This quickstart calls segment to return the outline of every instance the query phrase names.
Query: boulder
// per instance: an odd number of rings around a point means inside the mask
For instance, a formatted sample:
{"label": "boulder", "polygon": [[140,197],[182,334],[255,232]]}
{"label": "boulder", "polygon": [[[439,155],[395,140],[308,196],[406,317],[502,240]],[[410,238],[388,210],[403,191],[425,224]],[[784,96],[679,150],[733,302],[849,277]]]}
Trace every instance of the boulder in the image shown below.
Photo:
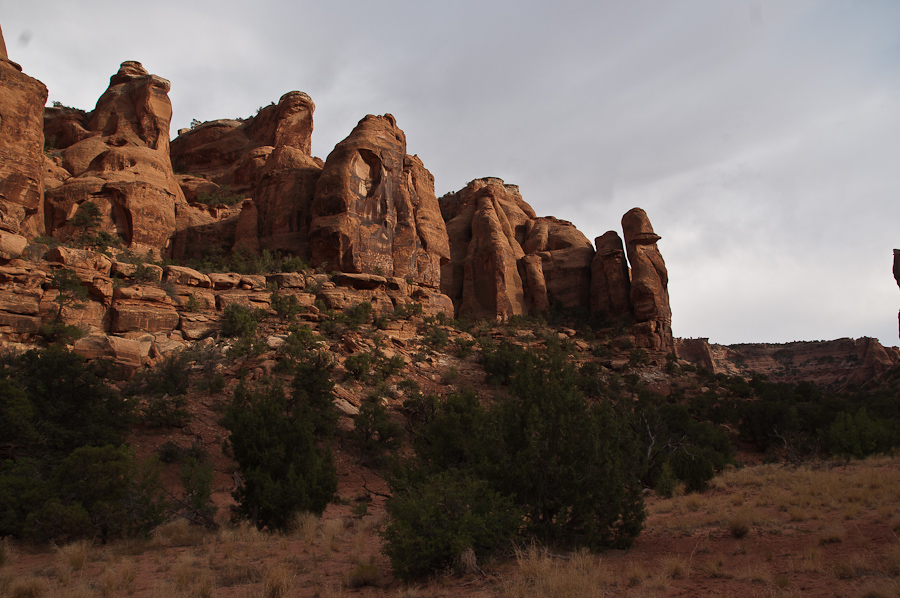
{"label": "boulder", "polygon": [[75,249],[60,246],[51,249],[45,254],[44,259],[49,262],[58,263],[68,267],[76,269],[93,270],[105,275],[109,275],[112,267],[112,260],[102,253],[87,250]]}
{"label": "boulder", "polygon": [[43,83],[24,74],[20,66],[9,60],[4,51],[0,59],[0,229],[32,238],[44,233],[43,191],[44,149],[43,114],[48,92]]}
{"label": "boulder", "polygon": [[185,340],[192,341],[203,339],[215,334],[219,329],[219,324],[217,320],[201,314],[188,315],[183,313],[180,320],[179,327]]}
{"label": "boulder", "polygon": [[[85,115],[82,124],[72,121],[78,115],[68,114],[48,119],[49,126],[57,127],[59,118],[69,118],[71,134],[62,139],[57,139],[62,165],[72,176],[46,193],[45,218],[49,232],[66,239],[80,233],[69,221],[85,201],[90,201],[100,209],[102,231],[116,235],[134,250],[169,254],[176,223],[176,205],[187,203],[173,172],[169,155],[169,125],[173,110],[167,94],[171,85],[167,80],[149,73],[136,61],[126,61],[110,79],[110,84],[92,112]],[[72,144],[62,148],[62,141]]]}
{"label": "boulder", "polygon": [[179,324],[180,318],[174,307],[157,303],[129,300],[116,300],[113,307],[112,333],[124,333],[137,331],[155,333],[173,331]]}
{"label": "boulder", "polygon": [[75,341],[73,348],[74,352],[88,359],[108,358],[119,364],[135,370],[148,360],[152,342],[107,335],[101,332],[95,332]]}
{"label": "boulder", "polygon": [[196,270],[187,267],[168,265],[163,268],[163,281],[178,285],[191,286],[202,288],[211,288],[212,284],[209,276],[203,274]]}
{"label": "boulder", "polygon": [[304,289],[306,285],[306,280],[303,274],[294,272],[285,272],[283,273],[275,273],[266,275],[266,282],[276,285],[280,289]]}
{"label": "boulder", "polygon": [[241,283],[241,275],[234,273],[210,273],[208,276],[211,282],[213,290],[226,290],[238,287]]}
{"label": "boulder", "polygon": [[19,258],[23,253],[29,241],[23,236],[0,229],[0,259],[9,260]]}
{"label": "boulder", "polygon": [[340,272],[374,274],[406,278],[437,288],[440,283],[440,267],[449,259],[449,246],[438,203],[434,195],[433,179],[418,158],[406,156],[406,137],[391,114],[381,116],[367,116],[361,120],[348,137],[338,144],[329,156],[316,186],[315,198],[312,204],[309,237],[312,264]]}

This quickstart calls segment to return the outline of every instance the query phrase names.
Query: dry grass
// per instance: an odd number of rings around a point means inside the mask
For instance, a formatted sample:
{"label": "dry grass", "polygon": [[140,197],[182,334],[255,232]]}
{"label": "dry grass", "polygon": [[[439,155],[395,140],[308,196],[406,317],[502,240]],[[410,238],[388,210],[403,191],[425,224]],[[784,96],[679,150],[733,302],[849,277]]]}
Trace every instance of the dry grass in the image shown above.
{"label": "dry grass", "polygon": [[347,580],[347,587],[352,588],[358,588],[366,586],[375,586],[381,577],[380,571],[374,563],[369,563],[359,563],[350,573]]}
{"label": "dry grass", "polygon": [[282,598],[287,595],[293,586],[295,577],[294,573],[290,568],[283,564],[276,564],[267,568],[263,575],[263,589],[262,594],[263,598]]}
{"label": "dry grass", "polygon": [[861,586],[858,595],[859,598],[895,598],[900,595],[900,586],[897,582],[885,580],[873,580],[865,583]]}
{"label": "dry grass", "polygon": [[738,539],[742,538],[748,534],[754,524],[758,522],[758,517],[756,513],[752,508],[745,506],[740,509],[729,517],[726,522],[726,527],[728,531],[734,538]]}
{"label": "dry grass", "polygon": [[48,583],[43,579],[35,577],[30,577],[26,578],[12,580],[5,592],[9,598],[42,598],[48,591]]}
{"label": "dry grass", "polygon": [[843,527],[838,525],[831,525],[821,529],[817,535],[819,544],[831,544],[844,542],[845,537],[845,531]]}
{"label": "dry grass", "polygon": [[171,522],[161,525],[154,532],[150,547],[157,548],[182,547],[197,546],[202,544],[208,533],[205,528],[192,524],[186,520],[180,518]]}
{"label": "dry grass", "polygon": [[681,556],[677,555],[670,555],[663,558],[662,563],[662,568],[664,576],[671,579],[681,579],[689,577],[690,574],[688,562]]}
{"label": "dry grass", "polygon": [[343,537],[346,527],[344,519],[330,519],[322,523],[321,528],[321,536],[323,548],[328,556],[333,551],[337,550],[339,540]]}
{"label": "dry grass", "polygon": [[516,550],[518,570],[503,582],[503,596],[507,598],[590,598],[598,595],[599,590],[610,585],[611,578],[599,558],[586,552],[578,552],[570,555],[566,558],[555,558],[544,548],[532,545]]}
{"label": "dry grass", "polygon": [[196,564],[195,559],[187,555],[182,555],[178,560],[173,568],[172,575],[176,589],[183,591],[189,587],[193,579],[196,568]]}
{"label": "dry grass", "polygon": [[87,541],[79,541],[67,544],[58,549],[58,560],[60,565],[71,571],[81,571],[87,563],[91,546]]}
{"label": "dry grass", "polygon": [[3,538],[4,539],[0,539],[0,568],[4,567],[4,566],[13,561],[14,557],[14,553],[7,539]]}
{"label": "dry grass", "polygon": [[320,521],[319,517],[313,513],[307,512],[299,512],[294,515],[292,523],[290,527],[292,533],[301,538],[308,546],[312,546],[315,541]]}
{"label": "dry grass", "polygon": [[724,572],[725,560],[724,556],[721,554],[717,554],[711,558],[702,562],[699,566],[700,572],[707,577],[715,579],[718,578],[723,578],[726,576]]}

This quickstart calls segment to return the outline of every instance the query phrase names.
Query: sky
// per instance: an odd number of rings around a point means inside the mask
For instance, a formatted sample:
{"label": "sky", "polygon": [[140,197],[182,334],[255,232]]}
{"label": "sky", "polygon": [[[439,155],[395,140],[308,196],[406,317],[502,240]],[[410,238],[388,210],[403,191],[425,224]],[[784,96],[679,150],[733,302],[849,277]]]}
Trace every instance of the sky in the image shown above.
{"label": "sky", "polygon": [[891,274],[892,249],[900,245],[900,2],[893,0],[454,0],[207,1],[177,0],[0,0],[0,21],[10,58],[49,87],[49,101],[91,110],[121,62],[131,59],[172,82],[173,135],[192,121],[249,116],[290,90],[306,91],[316,103],[313,154],[324,158],[364,115],[392,113],[407,136],[408,153],[418,155],[434,176],[437,196],[463,188],[471,179],[494,176],[516,185],[537,214],[569,220],[591,240],[609,230],[621,231],[620,216],[633,207],[644,207],[661,239],[659,247],[668,267],[674,334],[681,337],[707,337],[713,343],[783,342],[869,336],[897,346],[900,291]]}

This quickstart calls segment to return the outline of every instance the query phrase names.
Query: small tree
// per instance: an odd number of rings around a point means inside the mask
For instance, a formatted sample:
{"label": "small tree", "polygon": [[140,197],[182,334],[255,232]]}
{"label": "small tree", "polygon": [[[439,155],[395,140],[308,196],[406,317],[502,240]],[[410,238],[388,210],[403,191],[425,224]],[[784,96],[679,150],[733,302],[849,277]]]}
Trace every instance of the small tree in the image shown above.
{"label": "small tree", "polygon": [[451,469],[428,478],[422,483],[396,490],[393,497],[386,506],[391,519],[382,534],[385,542],[384,551],[391,561],[395,574],[402,578],[420,577],[450,566],[468,548],[481,558],[509,547],[520,531],[522,514],[511,499],[492,490],[487,482],[462,471]]}
{"label": "small tree", "polygon": [[82,307],[81,302],[87,300],[88,296],[87,288],[82,283],[81,279],[74,270],[66,269],[55,271],[51,278],[51,286],[57,289],[58,293],[54,300],[59,306],[55,321],[62,322],[62,314],[64,307],[70,306],[78,308]]}
{"label": "small tree", "polygon": [[330,449],[317,446],[309,408],[306,402],[287,397],[280,386],[272,383],[255,390],[239,385],[225,413],[224,424],[230,433],[228,443],[241,469],[243,483],[233,494],[238,504],[236,510],[259,528],[283,529],[290,523],[293,513],[307,510],[321,515],[337,488],[337,479]]}

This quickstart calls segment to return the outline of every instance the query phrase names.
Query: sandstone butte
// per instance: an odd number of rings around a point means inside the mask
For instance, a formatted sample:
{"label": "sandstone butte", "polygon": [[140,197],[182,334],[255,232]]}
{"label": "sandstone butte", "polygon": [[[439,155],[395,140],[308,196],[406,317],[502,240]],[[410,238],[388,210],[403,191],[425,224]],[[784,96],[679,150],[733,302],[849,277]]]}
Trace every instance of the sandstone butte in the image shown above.
{"label": "sandstone butte", "polygon": [[[89,202],[98,208],[100,229],[136,253],[183,260],[210,252],[269,251],[301,256],[320,271],[342,273],[337,282],[302,300],[308,304],[320,297],[331,308],[368,300],[380,311],[412,300],[423,304],[427,312],[496,320],[560,309],[594,313],[616,327],[633,330],[636,345],[663,354],[674,351],[665,265],[656,244],[659,239],[642,209],[631,210],[622,220],[624,243],[613,230],[600,237],[595,246],[569,222],[536,215],[515,186],[494,178],[475,179],[462,190],[437,199],[432,175],[417,156],[406,154],[406,137],[393,115],[365,116],[324,161],[311,155],[314,103],[307,94],[293,90],[248,119],[197,123],[170,141],[169,81],[147,72],[138,61],[124,61],[91,112],[65,107],[45,107],[48,89],[8,59],[4,50],[0,60],[0,253],[5,299],[0,305],[0,332],[6,340],[26,341],[51,310],[54,291],[47,282],[56,267],[73,268],[91,292],[92,306],[71,317],[94,333],[110,335],[173,334],[185,339],[202,333],[230,299],[257,305],[269,303],[262,294],[267,280],[227,279],[169,267],[158,275],[179,286],[176,298],[113,288],[112,276],[128,276],[129,264],[79,250],[42,251],[33,239],[44,234],[66,242],[79,233],[72,219]],[[204,317],[189,316],[181,305],[188,295],[212,311]],[[224,300],[216,291],[244,293]]]}

